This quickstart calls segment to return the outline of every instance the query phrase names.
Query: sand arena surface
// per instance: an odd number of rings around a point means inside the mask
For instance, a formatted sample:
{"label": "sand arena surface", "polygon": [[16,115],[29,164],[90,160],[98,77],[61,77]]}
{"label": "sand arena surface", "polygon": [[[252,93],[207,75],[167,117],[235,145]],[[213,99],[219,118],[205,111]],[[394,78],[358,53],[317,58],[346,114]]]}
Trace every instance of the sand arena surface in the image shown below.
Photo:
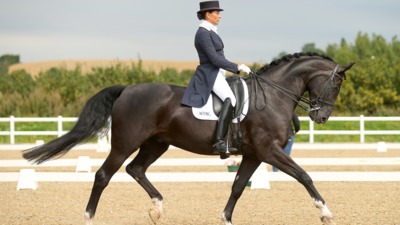
{"label": "sand arena surface", "polygon": [[[84,224],[83,216],[93,183],[39,182],[39,190],[26,190],[16,191],[17,182],[0,182],[0,224]],[[338,225],[400,225],[400,182],[314,182],[317,189],[326,201],[329,208],[334,214]],[[252,190],[246,188],[236,207],[233,216],[233,222],[237,225],[257,224],[264,225],[318,225],[322,224],[319,220],[319,210],[314,207],[311,199],[304,187],[296,182],[271,182],[271,190]],[[231,183],[225,182],[205,183],[153,183],[164,196],[164,213],[159,224],[196,225],[221,224],[220,215],[224,208],[230,194]],[[152,205],[151,201],[147,194],[137,183],[123,183],[111,182],[101,197],[95,219],[93,224],[126,224],[143,225],[152,224],[147,211]],[[400,157],[400,150],[381,153],[367,151],[294,151],[292,157]],[[304,168],[308,171],[400,171],[399,166],[345,166],[335,167],[313,166]],[[227,171],[223,166],[207,168],[196,167],[154,167],[149,171]],[[93,151],[72,151],[62,158],[75,158],[80,155],[89,155],[93,158],[105,157],[108,153],[97,153]],[[167,152],[164,157],[203,157],[177,150]],[[1,151],[0,159],[20,159],[20,153],[15,151]],[[41,168],[41,171],[73,171],[75,168]],[[0,168],[1,172],[19,171],[19,168]]]}

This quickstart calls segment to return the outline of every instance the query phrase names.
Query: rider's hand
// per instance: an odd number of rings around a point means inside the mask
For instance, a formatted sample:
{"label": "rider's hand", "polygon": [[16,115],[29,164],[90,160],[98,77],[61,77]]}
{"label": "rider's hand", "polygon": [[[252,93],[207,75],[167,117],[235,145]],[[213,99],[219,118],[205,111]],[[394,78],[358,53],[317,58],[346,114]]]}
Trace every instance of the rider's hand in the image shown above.
{"label": "rider's hand", "polygon": [[247,74],[250,74],[251,70],[249,67],[243,64],[241,64],[238,66],[238,70]]}

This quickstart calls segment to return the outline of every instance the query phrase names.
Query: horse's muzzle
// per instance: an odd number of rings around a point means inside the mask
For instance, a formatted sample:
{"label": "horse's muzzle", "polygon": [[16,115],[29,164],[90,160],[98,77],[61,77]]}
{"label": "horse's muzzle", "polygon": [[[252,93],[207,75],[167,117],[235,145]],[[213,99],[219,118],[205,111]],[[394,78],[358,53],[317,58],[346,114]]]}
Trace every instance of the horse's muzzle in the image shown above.
{"label": "horse's muzzle", "polygon": [[328,121],[329,117],[330,116],[325,116],[320,114],[319,112],[321,111],[317,110],[310,110],[308,114],[312,121],[316,122],[318,124],[324,124]]}

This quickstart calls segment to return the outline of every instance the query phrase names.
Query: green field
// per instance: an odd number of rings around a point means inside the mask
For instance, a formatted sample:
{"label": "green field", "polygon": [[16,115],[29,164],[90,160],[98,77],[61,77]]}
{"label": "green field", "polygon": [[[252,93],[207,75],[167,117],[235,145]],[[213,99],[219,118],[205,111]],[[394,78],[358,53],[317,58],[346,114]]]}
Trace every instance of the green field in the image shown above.
{"label": "green field", "polygon": [[[15,125],[15,131],[57,131],[57,122],[16,122]],[[22,135],[24,136],[15,136],[15,143],[19,144],[24,143],[35,143],[37,139],[38,140],[43,140],[46,142],[56,138],[58,137],[56,135],[52,136],[47,136],[49,135],[43,136],[38,135],[32,136],[28,136]],[[10,131],[10,126],[9,122],[0,122],[0,131]],[[63,131],[67,131],[71,129],[74,126],[75,122],[63,122]],[[8,136],[0,136],[0,144],[9,144],[10,142],[10,137]]]}
{"label": "green field", "polygon": [[[328,121],[328,123],[322,125],[314,123],[314,131],[323,130],[333,130],[337,131],[342,130],[360,131],[360,121]],[[57,122],[15,122],[15,131],[57,131]],[[383,130],[400,131],[400,121],[365,121],[365,131],[376,131]],[[360,142],[360,135],[318,135],[314,134],[314,142]],[[400,142],[400,135],[365,135],[365,142],[370,143],[382,141],[389,142]],[[56,135],[52,136],[40,136],[15,136],[15,143],[19,144],[24,143],[35,143],[36,140],[43,140],[47,142],[57,137]],[[309,142],[309,134],[298,134],[296,137],[296,142]],[[0,131],[10,131],[10,127],[9,122],[0,122]],[[74,122],[63,122],[63,131],[68,131],[74,126]],[[10,144],[10,136],[0,136],[0,144]],[[306,132],[309,128],[309,121],[301,121],[301,130]]]}

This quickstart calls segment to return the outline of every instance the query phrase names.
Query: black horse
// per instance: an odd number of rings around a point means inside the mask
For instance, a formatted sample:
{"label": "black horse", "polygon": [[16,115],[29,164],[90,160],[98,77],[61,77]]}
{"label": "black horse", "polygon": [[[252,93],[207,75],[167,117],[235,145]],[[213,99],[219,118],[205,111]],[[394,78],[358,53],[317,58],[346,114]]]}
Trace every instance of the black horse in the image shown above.
{"label": "black horse", "polygon": [[[185,88],[166,84],[147,83],[128,86],[113,86],[105,88],[90,99],[84,107],[75,126],[66,134],[41,146],[24,151],[23,157],[38,164],[63,155],[76,145],[95,137],[108,124],[110,115],[112,119],[112,136],[110,153],[104,163],[96,173],[94,183],[84,216],[87,224],[91,224],[102,193],[112,177],[130,155],[139,149],[137,156],[127,165],[126,170],[144,189],[149,195],[154,205],[148,213],[156,224],[163,211],[162,203],[163,197],[146,177],[145,173],[149,166],[157,160],[172,145],[197,154],[212,155],[216,126],[216,121],[201,121],[194,118],[190,108],[180,104]],[[328,119],[345,77],[345,72],[352,67],[353,63],[343,67],[338,65],[330,58],[314,54],[300,53],[286,56],[279,60],[274,61],[246,79],[250,95],[250,107],[247,115],[241,124],[243,132],[243,158],[235,179],[229,199],[221,217],[225,224],[232,224],[232,214],[235,206],[251,176],[261,162],[270,164],[294,178],[304,186],[321,212],[321,220],[326,224],[334,224],[333,215],[327,207],[324,200],[315,188],[309,175],[293,161],[291,157],[284,153],[283,148],[287,144],[289,125],[297,104],[305,108],[303,101],[310,106],[309,115],[316,123],[325,123]],[[301,96],[308,90],[309,100]]]}

